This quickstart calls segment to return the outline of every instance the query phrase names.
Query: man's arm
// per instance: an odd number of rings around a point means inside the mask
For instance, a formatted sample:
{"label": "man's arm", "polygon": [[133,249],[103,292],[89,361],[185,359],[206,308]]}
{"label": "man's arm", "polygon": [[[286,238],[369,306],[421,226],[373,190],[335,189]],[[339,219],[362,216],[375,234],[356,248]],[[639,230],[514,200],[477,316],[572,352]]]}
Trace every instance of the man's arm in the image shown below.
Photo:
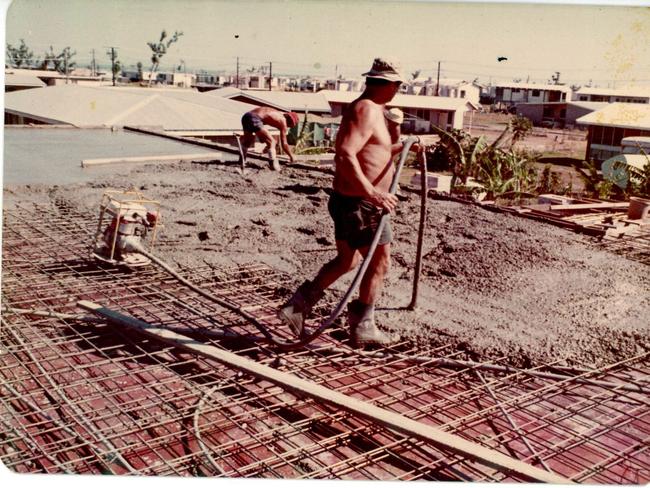
{"label": "man's arm", "polygon": [[279,128],[280,132],[280,142],[283,149],[292,163],[294,162],[294,158],[287,141],[286,134],[288,129],[286,124],[283,119],[282,124],[283,125]]}
{"label": "man's arm", "polygon": [[403,141],[399,141],[391,145],[391,157],[393,157],[397,154],[401,152],[404,146],[404,142]]}
{"label": "man's arm", "polygon": [[355,104],[348,128],[337,151],[337,165],[346,165],[352,170],[350,174],[354,180],[350,182],[355,186],[355,192],[374,205],[392,212],[397,202],[397,198],[389,193],[378,191],[367,178],[361,169],[357,154],[365,147],[373,133],[373,128],[378,116],[384,114],[372,109],[374,108],[369,103],[363,100]]}

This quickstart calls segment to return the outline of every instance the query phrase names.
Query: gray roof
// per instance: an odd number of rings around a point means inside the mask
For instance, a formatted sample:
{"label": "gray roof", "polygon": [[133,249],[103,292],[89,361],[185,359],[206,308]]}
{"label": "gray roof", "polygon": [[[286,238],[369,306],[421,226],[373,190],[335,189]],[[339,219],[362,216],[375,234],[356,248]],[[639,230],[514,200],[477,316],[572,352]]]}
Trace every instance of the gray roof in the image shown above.
{"label": "gray roof", "polygon": [[[476,107],[466,99],[462,98],[410,95],[398,94],[386,106],[391,107],[414,108],[449,111],[466,110],[470,107]],[[329,102],[344,103],[350,103],[362,94],[359,92],[347,92],[332,90],[323,90],[318,94],[322,94]]]}
{"label": "gray roof", "polygon": [[245,97],[253,101],[260,103],[282,110],[301,112],[307,111],[312,112],[328,113],[332,110],[327,100],[321,92],[314,93],[302,92],[269,91],[267,90],[238,90],[238,94],[231,90],[222,93],[229,98],[237,96]]}
{"label": "gray roof", "polygon": [[116,126],[134,125],[139,126],[162,126],[164,130],[223,131],[241,130],[241,116],[253,107],[247,104],[212,96],[189,90],[83,86],[71,84],[43,88],[37,91],[22,91],[7,93],[5,97],[5,112],[26,116],[48,123],[68,124],[79,127]]}
{"label": "gray roof", "polygon": [[19,74],[11,73],[5,73],[5,86],[12,86],[35,87],[43,87],[47,84],[37,77],[32,75]]}
{"label": "gray roof", "polygon": [[650,87],[643,87],[631,87],[616,89],[592,87],[582,87],[577,91],[577,95],[592,95],[613,96],[636,97],[646,98],[650,97]]}
{"label": "gray roof", "polygon": [[646,104],[632,103],[610,103],[602,109],[592,112],[576,120],[577,123],[588,125],[593,125],[650,130],[650,105]]}

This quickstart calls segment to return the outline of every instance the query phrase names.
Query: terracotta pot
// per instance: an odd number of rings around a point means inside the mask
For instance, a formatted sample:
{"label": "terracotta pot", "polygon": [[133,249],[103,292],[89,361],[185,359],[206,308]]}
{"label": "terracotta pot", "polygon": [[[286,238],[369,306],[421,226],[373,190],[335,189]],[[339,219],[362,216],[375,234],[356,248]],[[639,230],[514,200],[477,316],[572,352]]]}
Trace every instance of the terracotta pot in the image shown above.
{"label": "terracotta pot", "polygon": [[637,197],[630,197],[630,205],[628,211],[628,218],[632,220],[650,220],[650,200]]}

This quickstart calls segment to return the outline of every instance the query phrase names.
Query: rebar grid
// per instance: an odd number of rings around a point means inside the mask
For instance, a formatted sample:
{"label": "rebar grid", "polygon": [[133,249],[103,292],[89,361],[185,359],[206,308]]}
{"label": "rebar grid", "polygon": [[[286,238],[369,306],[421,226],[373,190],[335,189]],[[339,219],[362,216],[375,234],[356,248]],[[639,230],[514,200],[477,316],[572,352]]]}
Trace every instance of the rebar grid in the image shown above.
{"label": "rebar grid", "polygon": [[609,251],[623,256],[629,259],[637,261],[650,266],[650,228],[646,227],[633,233],[616,238],[606,238],[601,241],[601,246]]}
{"label": "rebar grid", "polygon": [[[255,477],[364,479],[517,481],[516,476],[498,472],[472,460],[395,433],[369,421],[292,394],[276,386],[105,323],[4,312],[2,316],[0,370],[2,381],[0,459],[11,469],[21,472],[129,473]],[[77,314],[78,299],[92,300],[155,325],[167,327],[356,398],[361,399],[580,482],[605,483],[641,483],[650,480],[650,410],[647,395],[516,374],[501,374],[470,368],[455,371],[437,367],[434,362],[408,361],[409,355],[453,359],[460,354],[448,346],[434,349],[402,342],[381,358],[353,350],[346,345],[346,332],[339,326],[305,350],[277,355],[242,318],[201,297],[154,267],[132,271],[95,264],[87,259],[94,221],[60,204],[55,210],[43,207],[23,208],[4,213],[2,299],[5,307]],[[262,322],[282,333],[274,312],[282,300],[287,277],[263,265],[253,264],[230,270],[215,270],[207,266],[185,272],[200,286],[255,315]],[[645,355],[584,376],[612,382],[632,382],[650,387],[650,369]],[[315,323],[321,320],[331,303],[316,311]]]}

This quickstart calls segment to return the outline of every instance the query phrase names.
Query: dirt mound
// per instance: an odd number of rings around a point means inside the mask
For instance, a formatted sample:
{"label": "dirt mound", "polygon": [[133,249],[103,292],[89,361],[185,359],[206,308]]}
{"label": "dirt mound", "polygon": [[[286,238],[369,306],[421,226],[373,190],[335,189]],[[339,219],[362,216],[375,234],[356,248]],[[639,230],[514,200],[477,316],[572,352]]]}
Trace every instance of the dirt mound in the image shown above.
{"label": "dirt mound", "polygon": [[[400,311],[410,300],[419,213],[419,196],[408,193],[393,218],[394,236],[393,261],[379,305],[378,320],[383,327],[396,330],[415,341],[460,349],[473,358],[501,359],[512,364],[529,366],[554,361],[600,366],[650,350],[650,276],[646,266],[598,249],[586,238],[552,226],[451,201],[430,200],[418,311]],[[242,177],[230,165],[180,165],[146,166],[86,184],[55,187],[19,187],[5,192],[5,205],[31,200],[74,206],[94,219],[103,189],[133,187],[162,202],[164,229],[157,253],[176,266],[189,267],[209,263],[218,267],[260,261],[289,274],[295,284],[313,276],[320,266],[335,255],[333,228],[326,209],[332,176],[289,169],[276,173],[254,166]],[[345,277],[327,293],[339,297],[352,277]]]}

